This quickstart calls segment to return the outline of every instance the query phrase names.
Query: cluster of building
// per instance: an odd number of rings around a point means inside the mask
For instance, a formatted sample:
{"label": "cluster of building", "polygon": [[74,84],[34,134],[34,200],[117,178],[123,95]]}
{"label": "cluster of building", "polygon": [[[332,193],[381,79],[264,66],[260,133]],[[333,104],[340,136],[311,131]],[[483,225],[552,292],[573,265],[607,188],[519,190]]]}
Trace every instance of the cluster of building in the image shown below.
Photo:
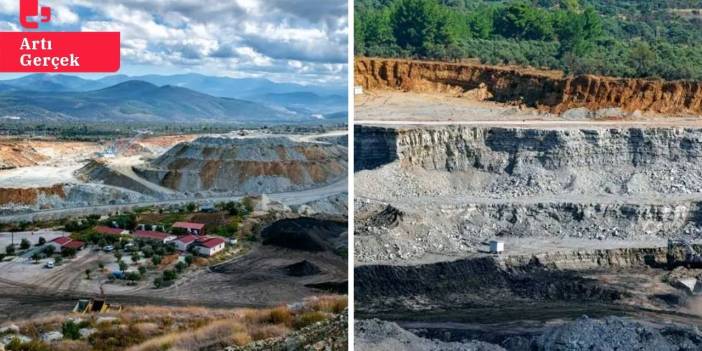
{"label": "cluster of building", "polygon": [[66,249],[72,249],[76,251],[83,249],[85,247],[86,243],[82,241],[78,240],[74,240],[68,237],[58,237],[48,242],[47,244],[53,247],[55,252],[62,253]]}
{"label": "cluster of building", "polygon": [[96,232],[105,235],[126,236],[130,236],[134,238],[164,243],[164,244],[173,243],[177,249],[184,252],[192,250],[198,255],[207,256],[213,256],[222,251],[226,245],[226,241],[220,237],[207,236],[205,233],[205,224],[186,222],[177,222],[172,225],[173,231],[178,231],[184,233],[183,235],[176,235],[160,231],[152,230],[145,230],[145,226],[140,226],[143,230],[136,230],[132,232],[128,230],[103,226],[94,227]]}

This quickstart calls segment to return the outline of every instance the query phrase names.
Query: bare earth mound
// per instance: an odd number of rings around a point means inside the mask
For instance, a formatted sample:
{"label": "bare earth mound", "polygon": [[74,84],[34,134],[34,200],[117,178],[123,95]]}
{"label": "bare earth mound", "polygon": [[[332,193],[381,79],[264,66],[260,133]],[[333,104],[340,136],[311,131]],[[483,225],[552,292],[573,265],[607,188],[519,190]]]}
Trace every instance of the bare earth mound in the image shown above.
{"label": "bare earth mound", "polygon": [[179,144],[146,166],[135,167],[134,171],[149,181],[180,192],[196,193],[201,192],[248,194],[272,193],[303,190],[330,184],[343,178],[346,173],[346,149],[337,145],[295,142],[287,138],[249,138],[203,137],[194,141]]}

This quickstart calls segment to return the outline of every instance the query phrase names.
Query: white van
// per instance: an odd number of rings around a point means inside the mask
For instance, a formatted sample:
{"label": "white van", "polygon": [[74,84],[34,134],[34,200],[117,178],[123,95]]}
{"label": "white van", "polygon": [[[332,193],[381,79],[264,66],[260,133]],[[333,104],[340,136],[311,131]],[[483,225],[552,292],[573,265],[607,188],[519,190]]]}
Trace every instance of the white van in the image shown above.
{"label": "white van", "polygon": [[45,267],[49,269],[53,269],[55,265],[55,263],[52,259],[51,261],[48,261],[45,265]]}

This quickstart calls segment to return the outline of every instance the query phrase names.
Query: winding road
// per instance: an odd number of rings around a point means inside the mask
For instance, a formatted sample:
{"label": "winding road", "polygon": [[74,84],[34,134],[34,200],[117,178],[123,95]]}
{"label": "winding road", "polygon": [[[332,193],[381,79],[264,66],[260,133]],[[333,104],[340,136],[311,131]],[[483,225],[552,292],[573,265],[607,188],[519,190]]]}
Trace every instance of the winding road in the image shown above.
{"label": "winding road", "polygon": [[[125,204],[80,207],[42,211],[38,212],[23,214],[4,216],[0,216],[0,223],[8,223],[29,222],[45,220],[54,220],[74,216],[100,215],[118,211],[129,211],[135,208],[148,206],[163,207],[177,205],[185,205],[189,203],[196,203],[200,204],[207,203],[240,200],[246,196],[239,195],[237,196],[229,196],[202,198],[195,198],[171,200],[142,202]],[[326,198],[331,196],[340,194],[348,191],[348,181],[345,177],[344,179],[323,187],[301,191],[270,194],[265,195],[270,199],[288,205],[298,205]]]}

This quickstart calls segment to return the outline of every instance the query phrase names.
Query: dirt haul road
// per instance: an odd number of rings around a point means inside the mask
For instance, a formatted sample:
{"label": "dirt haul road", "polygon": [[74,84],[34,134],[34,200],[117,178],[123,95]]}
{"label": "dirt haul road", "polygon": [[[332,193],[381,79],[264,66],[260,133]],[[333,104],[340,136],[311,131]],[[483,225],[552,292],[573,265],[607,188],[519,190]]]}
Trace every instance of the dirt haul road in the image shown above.
{"label": "dirt haul road", "polygon": [[[45,220],[52,220],[75,216],[100,215],[112,213],[118,211],[128,211],[136,208],[148,206],[163,207],[172,206],[176,205],[181,206],[191,203],[195,203],[199,204],[241,200],[245,196],[226,196],[224,197],[219,197],[171,200],[155,202],[145,202],[115,205],[109,205],[53,210],[34,213],[0,217],[0,223],[6,223],[29,222]],[[333,184],[319,188],[295,192],[272,194],[266,194],[271,200],[279,202],[286,205],[298,205],[326,198],[347,192],[347,180],[345,179]]]}

